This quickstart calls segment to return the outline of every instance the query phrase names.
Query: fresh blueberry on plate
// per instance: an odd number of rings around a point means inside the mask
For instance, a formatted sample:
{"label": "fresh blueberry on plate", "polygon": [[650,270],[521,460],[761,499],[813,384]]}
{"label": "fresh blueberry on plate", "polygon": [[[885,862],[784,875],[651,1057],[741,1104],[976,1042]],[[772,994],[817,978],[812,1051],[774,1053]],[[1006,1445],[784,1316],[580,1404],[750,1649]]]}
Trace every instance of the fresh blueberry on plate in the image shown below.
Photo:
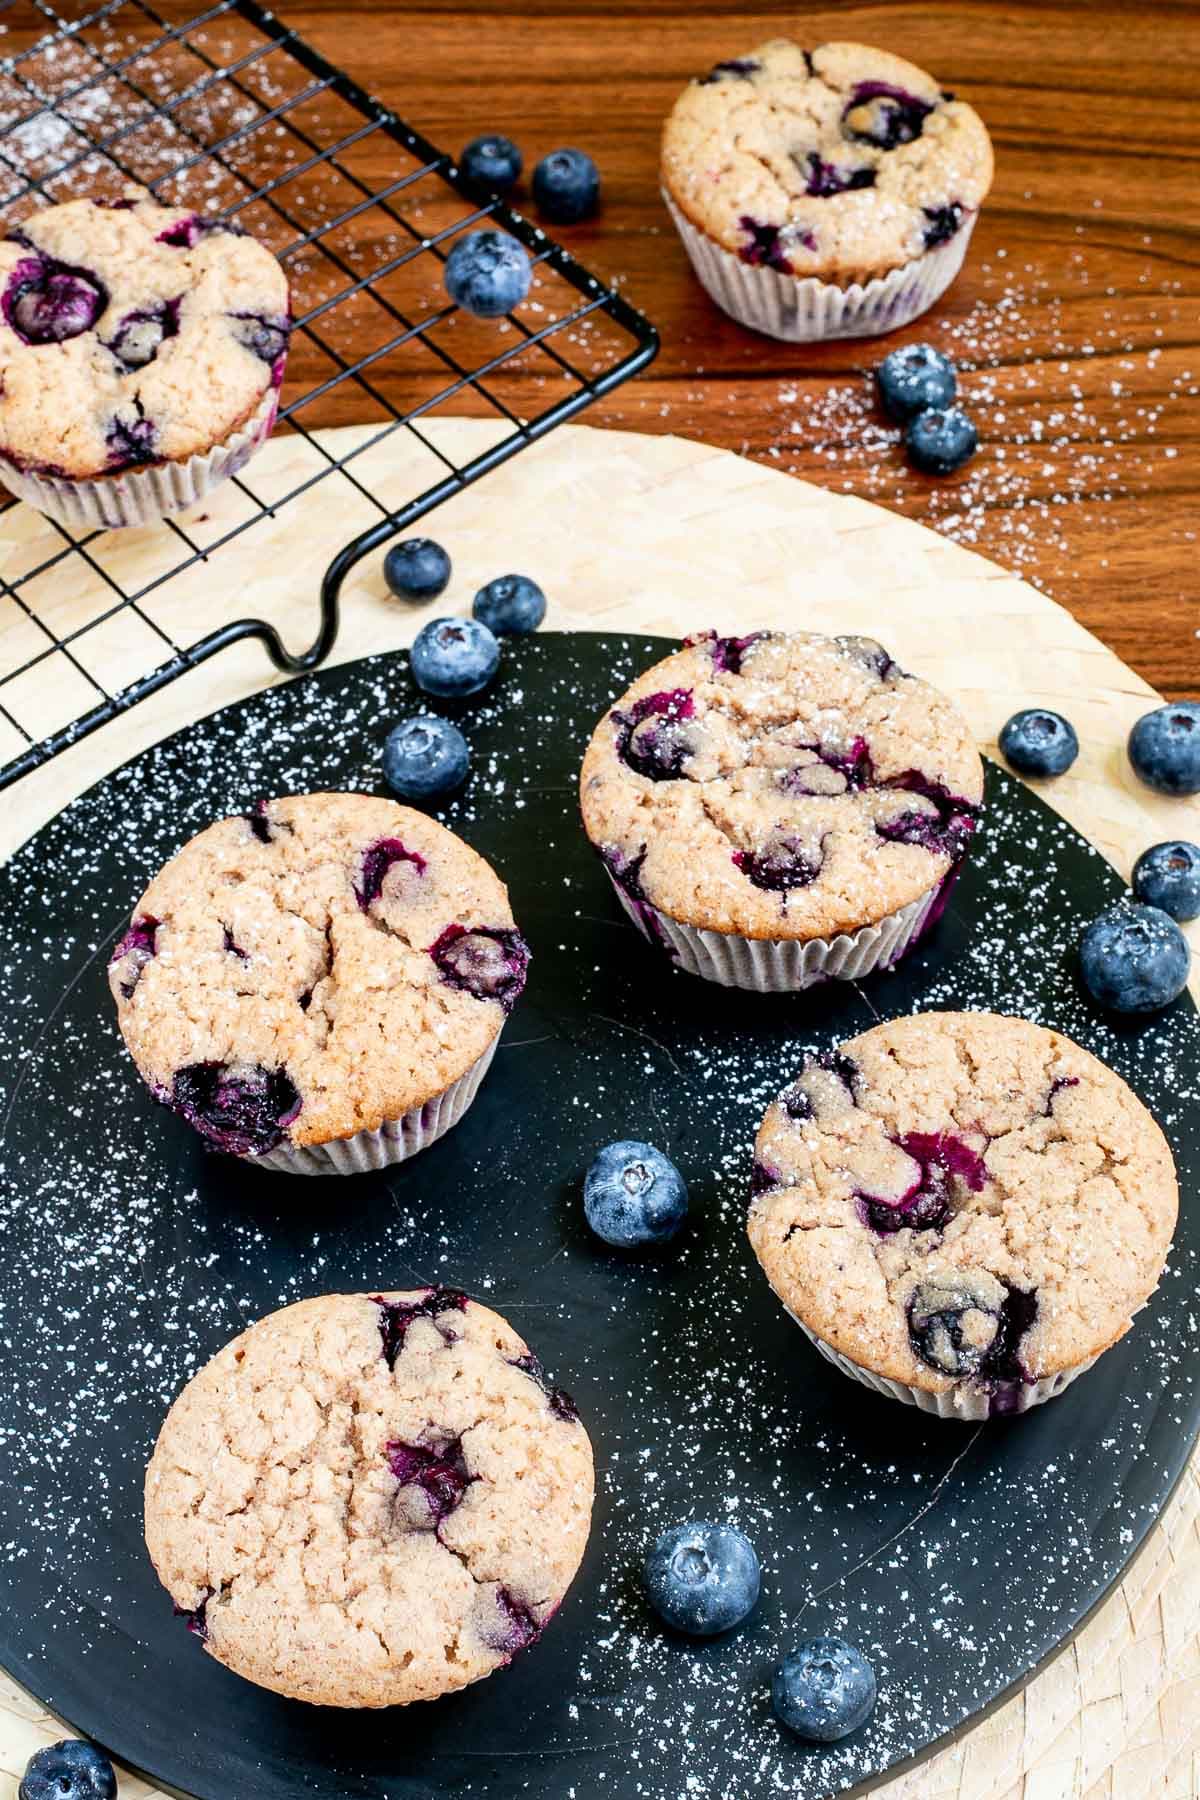
{"label": "fresh blueberry on plate", "polygon": [[501,231],[489,229],[473,232],[456,242],[445,263],[443,274],[445,287],[451,299],[465,310],[481,318],[498,318],[512,311],[528,294],[532,277],[530,260],[524,248],[516,239]]}
{"label": "fresh blueberry on plate", "polygon": [[546,610],[546,598],[540,586],[530,578],[517,574],[508,574],[493,579],[475,594],[472,613],[495,634],[527,634],[536,631],[544,618]]}
{"label": "fresh blueberry on plate", "polygon": [[772,1677],[772,1706],[778,1719],[797,1735],[810,1741],[829,1743],[840,1739],[859,1728],[872,1713],[876,1700],[876,1680],[870,1664],[855,1647],[840,1638],[819,1637],[801,1644],[785,1658]]}
{"label": "fresh blueberry on plate", "polygon": [[389,786],[402,800],[421,801],[445,795],[461,786],[468,772],[470,760],[469,748],[462,733],[453,723],[433,715],[417,715],[401,721],[386,738],[384,753],[384,773]]}
{"label": "fresh blueberry on plate", "polygon": [[624,1140],[610,1144],[600,1151],[588,1171],[584,1188],[584,1207],[588,1223],[597,1236],[614,1247],[629,1248],[664,1243],[676,1235],[687,1214],[688,1196],[685,1182],[674,1164],[656,1148],[636,1141]]}
{"label": "fresh blueberry on plate", "polygon": [[600,182],[596,163],[586,152],[576,148],[563,148],[550,153],[536,165],[532,182],[533,197],[540,213],[548,221],[558,224],[576,223],[593,214],[598,203]]}
{"label": "fresh blueberry on plate", "polygon": [[523,159],[520,150],[512,140],[499,133],[487,133],[473,139],[465,147],[459,160],[460,173],[473,192],[482,195],[492,193],[506,195],[515,185],[522,171]]}
{"label": "fresh blueberry on plate", "polygon": [[877,388],[885,412],[896,421],[904,424],[922,411],[944,409],[950,406],[956,396],[957,382],[954,366],[949,358],[929,345],[915,344],[892,351],[876,369]]}
{"label": "fresh blueberry on plate", "polygon": [[1188,796],[1200,792],[1200,701],[1182,701],[1169,704],[1143,715],[1134,726],[1128,739],[1128,754],[1135,772],[1143,782],[1160,793],[1172,796]]}
{"label": "fresh blueberry on plate", "polygon": [[398,597],[417,602],[422,602],[443,593],[451,574],[451,559],[441,545],[426,537],[415,537],[403,540],[390,548],[385,558],[384,569],[385,580],[391,592]]}
{"label": "fresh blueberry on plate", "polygon": [[422,690],[440,698],[464,697],[479,691],[491,681],[499,665],[499,645],[493,633],[484,625],[473,619],[443,618],[428,622],[417,635],[411,650],[411,666],[415,681]]}
{"label": "fresh blueberry on plate", "polygon": [[1051,710],[1033,708],[1022,710],[1011,716],[1002,729],[999,738],[999,747],[1012,768],[1022,775],[1037,778],[1047,778],[1061,775],[1072,766],[1078,755],[1079,743],[1075,729],[1065,717]]}
{"label": "fresh blueberry on plate", "polygon": [[978,432],[973,422],[962,408],[953,406],[945,409],[930,409],[917,414],[908,425],[905,432],[905,441],[911,462],[921,472],[933,475],[948,475],[962,467],[978,448]]}
{"label": "fresh blueberry on plate", "polygon": [[18,1800],[113,1800],[117,1793],[117,1781],[111,1762],[93,1744],[80,1740],[63,1740],[40,1750],[29,1760],[18,1791]]}
{"label": "fresh blueberry on plate", "polygon": [[1080,967],[1085,986],[1101,1006],[1119,1013],[1145,1013],[1159,1010],[1170,1004],[1186,986],[1190,967],[1189,944],[1174,919],[1158,907],[1120,902],[1099,915],[1085,931],[1080,943]]}
{"label": "fresh blueberry on plate", "polygon": [[730,1629],[743,1621],[755,1607],[760,1593],[760,1564],[752,1543],[742,1532],[731,1525],[706,1521],[691,1521],[665,1530],[651,1549],[644,1564],[643,1579],[648,1598],[663,1620],[675,1630],[694,1636],[710,1636]]}
{"label": "fresh blueberry on plate", "polygon": [[1176,840],[1156,844],[1141,854],[1133,869],[1132,886],[1137,899],[1147,905],[1158,908],[1180,922],[1188,922],[1200,916],[1200,846],[1186,840]]}

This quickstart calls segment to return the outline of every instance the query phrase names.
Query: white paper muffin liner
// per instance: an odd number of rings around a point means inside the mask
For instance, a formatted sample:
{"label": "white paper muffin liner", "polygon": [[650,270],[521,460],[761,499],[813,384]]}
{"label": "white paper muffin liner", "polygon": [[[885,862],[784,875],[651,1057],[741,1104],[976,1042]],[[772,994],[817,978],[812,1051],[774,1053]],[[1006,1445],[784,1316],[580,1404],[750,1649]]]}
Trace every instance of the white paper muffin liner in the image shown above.
{"label": "white paper muffin liner", "polygon": [[681,923],[644,900],[629,897],[609,870],[608,874],[623,908],[646,939],[663,947],[684,971],[720,985],[758,992],[798,992],[830,979],[856,980],[899,961],[938,916],[957,873],[957,866],[931,890],[875,924],[830,939],[788,940],[757,940]]}
{"label": "white paper muffin liner", "polygon": [[378,1170],[404,1162],[436,1142],[460,1121],[471,1105],[497,1050],[499,1036],[461,1077],[436,1096],[396,1120],[386,1120],[379,1128],[317,1145],[297,1146],[284,1142],[265,1154],[242,1158],[260,1167],[294,1174],[320,1176],[352,1174]]}
{"label": "white paper muffin liner", "polygon": [[795,342],[874,336],[897,330],[926,312],[949,287],[961,267],[977,214],[967,212],[958,230],[946,243],[928,251],[915,260],[869,282],[842,286],[813,277],[800,277],[760,265],[749,265],[692,224],[664,189],[663,196],[699,280],[714,301],[738,322],[766,335]]}
{"label": "white paper muffin liner", "polygon": [[274,426],[279,400],[279,389],[271,385],[246,425],[210,450],[182,461],[138,467],[93,480],[75,480],[38,474],[21,469],[0,453],[0,480],[16,496],[63,525],[76,530],[111,529],[144,525],[190,506],[219,483],[242,470],[268,437]]}
{"label": "white paper muffin liner", "polygon": [[784,1308],[824,1358],[849,1377],[872,1390],[939,1417],[961,1421],[983,1421],[993,1417],[1023,1413],[1057,1396],[1097,1362],[1100,1352],[1075,1367],[1033,1383],[1007,1382],[994,1389],[965,1380],[938,1394],[913,1387],[871,1372],[832,1348],[789,1309]]}

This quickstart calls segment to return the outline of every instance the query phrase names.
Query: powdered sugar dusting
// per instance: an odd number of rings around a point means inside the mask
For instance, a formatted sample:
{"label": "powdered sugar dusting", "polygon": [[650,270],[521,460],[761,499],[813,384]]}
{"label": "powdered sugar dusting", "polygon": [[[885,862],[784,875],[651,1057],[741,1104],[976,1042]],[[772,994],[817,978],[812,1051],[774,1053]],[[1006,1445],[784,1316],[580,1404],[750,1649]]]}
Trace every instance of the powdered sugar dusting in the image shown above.
{"label": "powdered sugar dusting", "polygon": [[[1185,1216],[1167,1278],[1129,1337],[1062,1399],[1021,1420],[970,1429],[928,1419],[859,1390],[821,1362],[771,1298],[744,1237],[750,1146],[764,1107],[811,1051],[912,1006],[997,1007],[1059,1026],[1113,1063],[1152,1107],[1194,1181],[1200,1032],[1191,1002],[1130,1030],[1094,1016],[1070,973],[1079,924],[1114,892],[1115,876],[1058,820],[998,771],[989,771],[991,808],[938,939],[895,973],[856,990],[831,984],[800,1001],[724,993],[671,971],[624,921],[578,826],[573,779],[594,719],[665,644],[547,636],[507,646],[495,689],[460,717],[476,751],[472,781],[441,816],[499,865],[534,953],[530,984],[472,1113],[443,1143],[398,1170],[336,1183],[298,1183],[212,1157],[141,1089],[119,1045],[101,968],[151,870],[194,829],[265,794],[323,786],[380,791],[383,735],[416,701],[402,657],[378,659],[270,691],[152,751],[70,808],[10,864],[0,1002],[1,1335],[9,1351],[0,1550],[14,1599],[0,1623],[3,1659],[119,1751],[204,1796],[228,1790],[217,1760],[232,1755],[246,1789],[282,1797],[298,1765],[321,1795],[394,1793],[395,1772],[464,1794],[617,1795],[662,1800],[724,1793],[833,1793],[913,1752],[969,1715],[1046,1652],[1115,1575],[1154,1519],[1195,1431],[1196,1225]],[[410,1286],[435,1281],[472,1290],[509,1317],[576,1400],[596,1446],[600,1491],[591,1548],[575,1590],[539,1645],[453,1704],[347,1720],[276,1705],[206,1659],[156,1584],[140,1545],[140,1475],[163,1412],[187,1375],[252,1317],[313,1292]],[[764,1598],[745,1630],[702,1647],[666,1635],[641,1599],[636,1570],[657,1532],[685,1515],[725,1517],[750,1533],[764,1561]],[[679,1162],[692,1188],[692,1220],[674,1251],[626,1260],[597,1246],[582,1223],[579,1185],[594,1149],[621,1134],[650,1137]],[[809,1749],[779,1731],[766,1704],[770,1668],[795,1639],[829,1629],[852,1637],[874,1661],[882,1694],[875,1720],[844,1745]]]}

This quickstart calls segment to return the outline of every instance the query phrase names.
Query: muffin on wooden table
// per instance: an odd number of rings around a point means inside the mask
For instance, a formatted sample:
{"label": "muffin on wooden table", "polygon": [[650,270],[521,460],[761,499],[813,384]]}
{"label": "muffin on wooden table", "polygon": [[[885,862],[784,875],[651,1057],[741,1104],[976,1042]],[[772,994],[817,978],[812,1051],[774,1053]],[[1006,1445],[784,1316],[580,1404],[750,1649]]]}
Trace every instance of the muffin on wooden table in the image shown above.
{"label": "muffin on wooden table", "polygon": [[990,136],[977,114],[918,67],[892,54],[855,43],[829,43],[809,52],[785,37],[723,62],[683,91],[666,123],[661,146],[664,195],[698,277],[716,303],[742,323],[769,335],[799,341],[880,334],[908,323],[934,304],[959,271],[975,220],[993,178]]}

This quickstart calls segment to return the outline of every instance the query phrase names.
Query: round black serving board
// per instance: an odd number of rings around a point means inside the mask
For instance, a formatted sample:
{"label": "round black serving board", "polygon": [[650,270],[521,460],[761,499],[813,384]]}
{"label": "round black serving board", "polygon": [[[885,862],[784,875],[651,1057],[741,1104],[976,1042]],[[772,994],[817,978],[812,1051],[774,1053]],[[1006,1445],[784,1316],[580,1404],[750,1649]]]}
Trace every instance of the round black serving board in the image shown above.
{"label": "round black serving board", "polygon": [[[476,1105],[460,1128],[415,1162],[382,1175],[318,1182],[269,1174],[211,1154],[141,1088],[118,1041],[103,964],[149,874],[195,830],[268,794],[325,787],[381,791],[381,736],[417,700],[402,654],[354,664],[266,692],[180,733],[103,781],[38,834],[7,868],[0,1011],[3,1418],[0,1661],[53,1709],[156,1780],[204,1800],[427,1800],[448,1794],[662,1800],[840,1792],[922,1751],[1017,1682],[1060,1644],[1129,1562],[1179,1475],[1197,1431],[1196,1293],[1200,1027],[1189,997],[1155,1020],[1121,1030],[1089,1008],[1071,972],[1079,927],[1120,885],[1103,860],[1026,789],[989,767],[989,820],[937,938],[893,975],[796,997],[740,996],[675,973],[625,922],[576,821],[576,769],[593,721],[632,675],[671,647],[661,640],[550,635],[506,646],[499,682],[465,717],[476,772],[443,816],[501,869],[534,952],[531,980]],[[543,1640],[505,1672],[444,1701],[378,1714],[320,1712],[255,1689],[207,1658],[155,1580],[141,1538],[141,1473],[167,1405],[191,1372],[250,1320],[305,1295],[439,1282],[469,1288],[510,1317],[578,1402],[595,1444],[599,1499],[581,1576]],[[1023,1418],[974,1427],[939,1422],[854,1386],[821,1360],[773,1299],[743,1235],[750,1145],[761,1111],[803,1057],[884,1017],[947,1005],[1015,1011],[1065,1030],[1120,1069],[1163,1122],[1179,1162],[1185,1204],[1168,1276],[1133,1331],[1063,1398]],[[644,1547],[669,1522],[695,1514],[731,1518],[750,1532],[764,1560],[764,1598],[747,1628],[706,1646],[670,1638],[646,1611],[636,1577]],[[625,1260],[591,1240],[581,1220],[580,1178],[596,1147],[617,1136],[646,1136],[678,1159],[692,1187],[692,1219],[676,1248],[654,1259]],[[770,1669],[795,1639],[830,1629],[853,1637],[876,1663],[881,1696],[873,1721],[839,1747],[806,1748],[776,1727],[765,1698]]]}

